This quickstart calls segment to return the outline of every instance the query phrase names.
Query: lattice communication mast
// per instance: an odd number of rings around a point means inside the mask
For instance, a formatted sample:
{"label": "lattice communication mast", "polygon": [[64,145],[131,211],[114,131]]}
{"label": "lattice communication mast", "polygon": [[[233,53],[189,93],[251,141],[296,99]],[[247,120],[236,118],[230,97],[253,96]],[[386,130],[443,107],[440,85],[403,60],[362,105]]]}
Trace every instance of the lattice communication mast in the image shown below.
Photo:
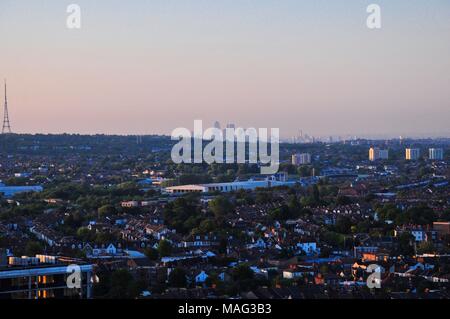
{"label": "lattice communication mast", "polygon": [[9,117],[8,109],[7,96],[7,88],[6,81],[5,79],[4,86],[5,93],[4,110],[4,116],[2,130],[2,134],[5,134],[12,133]]}

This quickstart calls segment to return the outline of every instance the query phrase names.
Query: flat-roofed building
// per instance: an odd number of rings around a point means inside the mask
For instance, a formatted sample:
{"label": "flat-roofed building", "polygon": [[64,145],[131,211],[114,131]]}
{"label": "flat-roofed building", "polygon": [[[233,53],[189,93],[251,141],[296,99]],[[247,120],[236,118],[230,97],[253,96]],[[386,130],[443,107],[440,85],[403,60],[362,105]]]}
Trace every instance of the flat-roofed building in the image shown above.
{"label": "flat-roofed building", "polygon": [[311,154],[307,153],[300,153],[298,154],[293,154],[292,157],[292,165],[296,165],[297,166],[302,165],[306,165],[311,163]]}
{"label": "flat-roofed building", "polygon": [[169,193],[176,194],[191,193],[196,192],[200,193],[221,192],[227,192],[236,191],[241,189],[246,190],[253,190],[257,188],[263,188],[280,186],[287,185],[293,185],[297,182],[293,181],[283,181],[271,180],[267,179],[265,180],[253,180],[236,182],[224,183],[199,184],[197,185],[185,185],[168,187],[164,190]]}
{"label": "flat-roofed building", "polygon": [[18,193],[35,192],[42,192],[44,187],[40,186],[5,186],[4,184],[0,183],[0,194],[2,194],[6,197],[11,197]]}
{"label": "flat-roofed building", "polygon": [[[84,299],[88,299],[92,298],[93,277],[94,265],[68,258],[40,255],[36,255],[36,257],[10,257],[7,264],[0,267],[0,299],[46,299],[51,298]],[[73,281],[68,276],[75,276]]]}
{"label": "flat-roofed building", "polygon": [[370,161],[383,160],[387,160],[389,156],[389,151],[386,149],[384,149],[376,148],[373,147],[369,149],[369,159]]}
{"label": "flat-roofed building", "polygon": [[443,160],[444,156],[444,153],[442,148],[430,148],[429,151],[429,159],[432,160]]}
{"label": "flat-roofed building", "polygon": [[184,193],[203,192],[207,192],[207,188],[205,186],[201,185],[181,185],[179,186],[175,186],[167,187],[165,188],[166,192],[175,194],[180,193]]}
{"label": "flat-roofed building", "polygon": [[446,235],[450,235],[450,222],[433,222],[433,230],[435,230],[440,238]]}
{"label": "flat-roofed building", "polygon": [[126,208],[133,208],[138,207],[140,206],[140,202],[138,201],[124,201],[126,202],[121,202],[121,207]]}
{"label": "flat-roofed building", "polygon": [[420,149],[414,148],[407,148],[405,151],[405,156],[406,160],[415,160],[419,159],[420,155]]}

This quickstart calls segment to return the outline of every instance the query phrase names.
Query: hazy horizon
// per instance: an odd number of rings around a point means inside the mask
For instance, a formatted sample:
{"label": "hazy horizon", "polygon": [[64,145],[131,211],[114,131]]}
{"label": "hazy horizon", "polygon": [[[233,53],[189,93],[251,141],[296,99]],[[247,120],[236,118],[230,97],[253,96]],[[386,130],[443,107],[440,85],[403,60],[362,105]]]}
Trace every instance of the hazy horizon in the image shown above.
{"label": "hazy horizon", "polygon": [[[9,112],[13,133],[62,133],[140,135],[157,134],[169,135],[177,126],[192,129],[194,120],[201,119],[210,127],[217,119],[224,128],[228,122],[244,127],[278,127],[283,138],[298,135],[299,130],[314,136],[405,137],[450,137],[450,44],[448,37],[450,30],[450,2],[446,0],[395,0],[311,1],[302,3],[292,0],[232,0],[228,1],[182,0],[123,1],[75,0],[68,3],[55,0],[2,0],[0,4],[0,79],[7,78],[8,88]],[[82,27],[79,31],[66,29],[66,6],[71,3],[80,4],[82,11]],[[382,29],[372,31],[366,27],[366,7],[371,3],[380,4],[382,12]]]}

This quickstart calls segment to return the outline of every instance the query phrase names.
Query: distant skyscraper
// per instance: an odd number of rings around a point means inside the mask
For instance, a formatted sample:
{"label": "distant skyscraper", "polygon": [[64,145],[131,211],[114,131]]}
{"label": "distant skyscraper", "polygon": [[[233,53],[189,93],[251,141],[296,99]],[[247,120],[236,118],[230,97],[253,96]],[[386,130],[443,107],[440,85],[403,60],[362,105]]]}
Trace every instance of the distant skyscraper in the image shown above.
{"label": "distant skyscraper", "polygon": [[299,154],[296,154],[292,155],[292,165],[297,165],[295,166],[310,164],[311,162],[311,155],[308,153],[303,153]]}
{"label": "distant skyscraper", "polygon": [[442,148],[430,148],[429,151],[429,159],[432,160],[443,160],[444,156],[444,153]]}
{"label": "distant skyscraper", "polygon": [[405,156],[406,160],[415,160],[419,159],[420,153],[420,149],[414,148],[408,148],[407,147]]}
{"label": "distant skyscraper", "polygon": [[12,133],[9,117],[8,111],[7,92],[6,80],[5,79],[4,86],[4,99],[5,97],[4,104],[4,117],[2,129],[2,134],[8,133]]}
{"label": "distant skyscraper", "polygon": [[236,124],[230,123],[228,124],[227,124],[226,128],[230,128],[235,129],[236,128],[235,125]]}
{"label": "distant skyscraper", "polygon": [[221,128],[220,122],[219,121],[215,121],[213,127],[220,130]]}
{"label": "distant skyscraper", "polygon": [[369,160],[371,161],[375,161],[380,159],[383,160],[387,160],[389,156],[388,154],[389,154],[388,150],[384,149],[381,149],[372,147],[372,148],[369,149]]}

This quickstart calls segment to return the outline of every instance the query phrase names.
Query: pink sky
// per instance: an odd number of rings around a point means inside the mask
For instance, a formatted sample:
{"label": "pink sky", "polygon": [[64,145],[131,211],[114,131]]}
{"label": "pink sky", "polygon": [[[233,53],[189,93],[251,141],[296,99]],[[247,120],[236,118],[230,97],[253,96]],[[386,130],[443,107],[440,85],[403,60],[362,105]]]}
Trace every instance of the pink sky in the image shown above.
{"label": "pink sky", "polygon": [[192,128],[194,119],[203,119],[208,126],[218,119],[224,126],[228,121],[242,126],[265,127],[278,127],[282,136],[292,136],[300,130],[316,135],[450,135],[450,43],[447,38],[450,28],[450,5],[444,1],[431,1],[428,5],[418,1],[379,1],[383,10],[383,26],[381,30],[370,30],[365,27],[367,1],[353,1],[341,6],[332,1],[319,1],[314,4],[301,4],[297,1],[217,1],[137,1],[129,5],[116,1],[81,1],[83,24],[81,30],[68,30],[65,26],[65,5],[60,1],[5,1],[0,2],[0,78],[8,77],[11,125],[15,132],[151,134],[170,132],[178,126]]}

